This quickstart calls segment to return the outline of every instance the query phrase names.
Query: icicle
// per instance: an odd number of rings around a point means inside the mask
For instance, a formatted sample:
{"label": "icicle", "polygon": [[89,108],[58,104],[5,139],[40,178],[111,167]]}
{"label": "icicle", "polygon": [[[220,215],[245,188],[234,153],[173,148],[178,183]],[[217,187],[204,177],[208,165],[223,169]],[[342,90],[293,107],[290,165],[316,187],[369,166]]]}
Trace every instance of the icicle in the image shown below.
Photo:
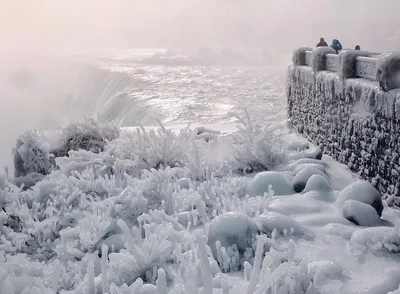
{"label": "icicle", "polygon": [[[290,265],[286,262],[280,265],[265,281],[254,293],[255,294],[262,294],[273,286],[273,285],[288,268],[289,266]],[[247,292],[250,294],[251,294],[251,292]]]}
{"label": "icicle", "polygon": [[54,263],[54,277],[52,283],[52,287],[51,287],[54,293],[57,293],[59,277],[60,277],[61,267],[60,262],[57,258]]}
{"label": "icicle", "polygon": [[94,277],[94,265],[92,261],[89,261],[88,264],[87,274],[88,276],[88,292],[86,292],[90,294],[94,294],[96,293]]}
{"label": "icicle", "polygon": [[102,290],[104,294],[109,292],[108,281],[108,274],[107,270],[108,264],[108,257],[107,259],[108,251],[108,247],[107,245],[103,245],[102,248],[102,258],[101,262],[102,272]]}
{"label": "icicle", "polygon": [[247,294],[252,294],[254,288],[257,283],[257,279],[258,279],[261,266],[263,252],[264,250],[265,239],[263,236],[259,236],[258,240],[257,245],[255,256],[253,269],[251,273],[249,284],[246,291]]}
{"label": "icicle", "polygon": [[291,238],[288,245],[288,262],[291,263],[293,262],[295,255],[296,251],[295,250],[295,243]]}
{"label": "icicle", "polygon": [[249,281],[251,272],[252,272],[252,266],[249,262],[245,261],[243,265],[244,269],[244,279],[245,281]]}
{"label": "icicle", "polygon": [[229,282],[227,278],[224,278],[221,283],[222,285],[222,294],[229,294],[230,290],[230,287]]}
{"label": "icicle", "polygon": [[157,293],[160,294],[168,294],[167,282],[166,278],[166,274],[164,270],[165,269],[159,268],[157,274],[156,287],[157,285]]}
{"label": "icicle", "polygon": [[125,238],[128,246],[128,248],[134,256],[139,268],[145,268],[146,264],[147,264],[147,260],[146,258],[140,250],[140,248],[136,245],[131,232],[124,221],[120,219],[118,219],[117,223],[118,225],[124,233]]}
{"label": "icicle", "polygon": [[196,232],[196,241],[197,241],[200,253],[201,269],[202,278],[203,282],[203,294],[212,294],[212,276],[206,248],[206,243],[205,245],[204,237],[201,232]]}

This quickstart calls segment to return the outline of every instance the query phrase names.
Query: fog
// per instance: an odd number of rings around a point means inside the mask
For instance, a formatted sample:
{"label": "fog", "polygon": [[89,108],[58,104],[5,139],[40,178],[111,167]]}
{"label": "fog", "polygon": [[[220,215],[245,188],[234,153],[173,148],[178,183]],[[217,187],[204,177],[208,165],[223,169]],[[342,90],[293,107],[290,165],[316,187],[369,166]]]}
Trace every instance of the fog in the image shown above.
{"label": "fog", "polygon": [[[266,47],[286,54],[300,46],[314,46],[322,35],[329,42],[334,38],[340,39],[345,48],[353,48],[357,43],[365,50],[376,51],[397,50],[400,46],[397,15],[400,7],[398,0],[385,0],[383,5],[373,0],[201,0],[0,0],[0,165],[11,160],[10,146],[15,145],[15,138],[27,129],[63,124],[79,114],[79,108],[70,113],[63,108],[65,98],[74,85],[71,77],[76,77],[69,61],[59,57],[72,52],[97,52],[127,48],[162,48],[183,50],[187,52],[195,52],[204,46],[218,48],[256,52]],[[20,89],[18,84],[10,85],[9,74],[16,69],[26,70],[34,76],[35,88]],[[281,66],[285,71],[286,63]]]}
{"label": "fog", "polygon": [[257,48],[261,46],[271,46],[284,47],[291,51],[293,46],[314,45],[322,35],[328,40],[339,38],[345,46],[353,47],[355,43],[364,44],[374,50],[392,48],[396,44],[391,44],[388,39],[394,31],[393,25],[396,21],[396,14],[400,7],[400,2],[395,0],[385,0],[383,6],[376,0],[250,0],[121,0],[1,0],[0,15],[0,30],[2,47],[18,51],[95,49],[129,47],[178,47],[191,48],[206,45],[225,47],[238,47]]}

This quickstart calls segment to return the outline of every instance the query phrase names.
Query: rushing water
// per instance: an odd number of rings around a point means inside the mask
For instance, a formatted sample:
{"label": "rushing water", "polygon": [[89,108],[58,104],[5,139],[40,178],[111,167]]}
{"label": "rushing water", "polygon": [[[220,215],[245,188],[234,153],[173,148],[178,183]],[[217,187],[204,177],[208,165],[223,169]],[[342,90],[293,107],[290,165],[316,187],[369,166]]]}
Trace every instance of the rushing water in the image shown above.
{"label": "rushing water", "polygon": [[267,65],[259,66],[237,65],[191,65],[179,63],[173,58],[146,64],[143,59],[161,51],[151,50],[128,50],[118,54],[114,52],[105,54],[96,59],[81,55],[70,56],[49,60],[41,60],[4,69],[1,76],[1,126],[2,138],[0,144],[0,160],[2,164],[11,162],[10,150],[18,136],[27,129],[36,128],[51,128],[81,119],[85,116],[95,116],[104,121],[115,121],[122,126],[154,125],[156,118],[168,126],[192,123],[203,124],[232,122],[231,112],[246,108],[256,119],[278,121],[285,117],[285,65]]}

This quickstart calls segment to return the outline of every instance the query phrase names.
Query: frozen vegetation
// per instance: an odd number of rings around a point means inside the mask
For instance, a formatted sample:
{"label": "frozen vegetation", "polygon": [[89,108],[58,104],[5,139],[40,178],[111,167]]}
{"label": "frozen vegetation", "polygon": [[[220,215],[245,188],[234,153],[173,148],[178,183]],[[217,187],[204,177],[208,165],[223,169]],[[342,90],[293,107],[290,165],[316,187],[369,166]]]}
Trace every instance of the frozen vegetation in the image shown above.
{"label": "frozen vegetation", "polygon": [[110,124],[101,124],[89,119],[61,130],[56,135],[28,132],[19,138],[15,152],[15,177],[6,172],[0,175],[0,294],[57,293],[169,294],[188,293],[220,294],[259,293],[281,294],[286,293],[397,293],[400,282],[398,253],[400,249],[399,213],[382,202],[379,193],[367,182],[348,183],[352,176],[348,169],[337,163],[303,140],[282,129],[258,126],[246,116],[238,116],[240,126],[235,132],[221,132],[207,128],[185,128],[178,132],[167,129],[161,124],[155,129],[119,129]]}

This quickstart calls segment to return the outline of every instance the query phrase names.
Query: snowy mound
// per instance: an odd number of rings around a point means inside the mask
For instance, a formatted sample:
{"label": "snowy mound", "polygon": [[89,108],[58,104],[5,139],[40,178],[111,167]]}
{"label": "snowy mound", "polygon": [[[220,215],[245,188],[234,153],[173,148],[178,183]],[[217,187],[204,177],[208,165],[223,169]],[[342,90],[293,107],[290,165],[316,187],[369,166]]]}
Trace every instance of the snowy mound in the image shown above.
{"label": "snowy mound", "polygon": [[[397,290],[400,283],[398,273],[400,267],[393,255],[399,251],[398,229],[388,222],[398,217],[392,209],[381,206],[380,195],[368,183],[358,182],[345,188],[331,178],[332,174],[342,173],[346,167],[333,167],[327,158],[318,159],[310,158],[302,151],[294,152],[292,147],[299,142],[282,142],[275,130],[254,125],[242,118],[242,125],[237,132],[222,136],[219,132],[202,128],[195,130],[187,128],[175,133],[162,125],[154,130],[140,128],[114,133],[112,124],[104,128],[91,123],[90,133],[77,131],[82,124],[74,125],[67,129],[86,135],[73,138],[104,138],[91,145],[79,143],[51,162],[52,141],[36,132],[21,138],[18,151],[25,176],[40,174],[30,187],[8,174],[0,175],[0,293],[116,293],[120,294],[131,293],[230,293],[384,293]],[[302,193],[296,193],[293,188],[299,182],[303,186]],[[201,134],[209,134],[207,141]],[[248,175],[251,166],[254,172]]]}
{"label": "snowy mound", "polygon": [[379,216],[382,216],[383,206],[381,196],[379,192],[369,183],[365,181],[359,181],[343,189],[339,194],[337,198],[336,203],[338,206],[342,207],[347,200],[356,200],[363,203],[370,205],[375,209]]}

